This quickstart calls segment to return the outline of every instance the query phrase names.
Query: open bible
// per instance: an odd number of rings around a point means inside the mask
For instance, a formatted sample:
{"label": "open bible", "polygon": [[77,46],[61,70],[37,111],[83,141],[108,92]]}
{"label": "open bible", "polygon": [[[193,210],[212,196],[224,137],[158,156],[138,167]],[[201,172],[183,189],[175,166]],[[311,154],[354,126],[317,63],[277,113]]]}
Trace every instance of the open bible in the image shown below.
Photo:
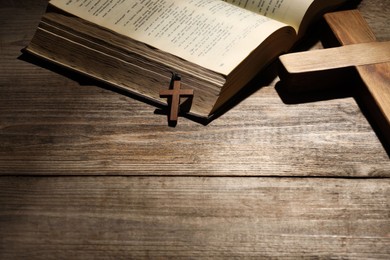
{"label": "open bible", "polygon": [[51,0],[47,9],[31,42],[26,50],[31,53],[71,69],[82,73],[161,104],[166,104],[166,100],[159,97],[159,90],[168,87],[173,73],[180,74],[183,88],[194,89],[194,95],[189,113],[207,119],[229,100],[257,74],[280,54],[288,51],[303,34],[314,18],[331,9],[348,0],[200,0]]}

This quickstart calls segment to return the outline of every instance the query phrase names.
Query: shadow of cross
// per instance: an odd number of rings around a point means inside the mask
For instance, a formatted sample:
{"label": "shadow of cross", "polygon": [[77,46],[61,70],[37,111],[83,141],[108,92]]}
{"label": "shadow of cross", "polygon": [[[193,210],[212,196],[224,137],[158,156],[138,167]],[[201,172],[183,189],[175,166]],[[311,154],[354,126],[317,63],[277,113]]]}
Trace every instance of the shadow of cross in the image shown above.
{"label": "shadow of cross", "polygon": [[170,107],[169,121],[172,123],[176,123],[178,118],[178,116],[180,109],[180,97],[184,96],[188,97],[193,96],[193,90],[191,89],[181,89],[181,78],[178,74],[174,74],[172,77],[173,85],[171,89],[166,89],[160,90],[160,97],[164,97],[168,98],[168,104]]}
{"label": "shadow of cross", "polygon": [[364,86],[360,91],[358,96],[377,125],[387,144],[390,144],[390,41],[384,42],[377,42],[373,32],[358,10],[350,10],[325,14],[325,19],[338,40],[342,46],[340,47],[317,50],[287,54],[280,56],[281,69],[279,75],[285,86],[292,90],[296,87],[303,88],[329,81],[335,77],[341,77],[340,68],[354,67],[360,76]]}

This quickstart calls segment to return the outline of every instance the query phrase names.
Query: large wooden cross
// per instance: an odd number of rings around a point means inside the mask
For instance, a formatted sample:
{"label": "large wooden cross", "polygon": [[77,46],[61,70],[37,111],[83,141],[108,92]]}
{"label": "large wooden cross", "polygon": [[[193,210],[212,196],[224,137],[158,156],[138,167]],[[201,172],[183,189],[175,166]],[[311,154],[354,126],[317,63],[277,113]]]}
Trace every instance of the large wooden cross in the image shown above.
{"label": "large wooden cross", "polygon": [[363,101],[382,133],[388,144],[390,144],[390,42],[377,42],[374,34],[358,10],[352,10],[325,14],[325,19],[338,40],[343,46],[339,47],[288,54],[280,56],[280,61],[283,67],[279,77],[291,87],[301,85],[316,84],[314,80],[321,81],[325,81],[335,75],[340,75],[338,69],[346,67],[355,67],[364,84],[364,88],[359,98]]}

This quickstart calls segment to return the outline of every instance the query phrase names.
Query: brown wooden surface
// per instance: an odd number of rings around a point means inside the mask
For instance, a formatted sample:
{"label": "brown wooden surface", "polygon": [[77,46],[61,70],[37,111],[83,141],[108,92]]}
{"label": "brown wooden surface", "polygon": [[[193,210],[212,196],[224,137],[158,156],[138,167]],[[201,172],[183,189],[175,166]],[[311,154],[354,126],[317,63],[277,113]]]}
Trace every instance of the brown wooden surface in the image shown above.
{"label": "brown wooden surface", "polygon": [[[166,116],[154,107],[88,80],[41,62],[20,52],[29,42],[47,3],[43,0],[0,0],[0,175],[0,259],[67,258],[151,258],[175,256],[188,259],[204,256],[214,258],[231,256],[246,257],[369,258],[389,259],[390,253],[389,156],[373,128],[353,97],[353,84],[346,91],[317,93],[303,97],[285,96],[274,87],[278,79],[268,81],[259,78],[253,85],[254,93],[206,126],[181,117],[176,128],[168,127]],[[358,6],[380,40],[389,40],[389,1],[367,0]]]}
{"label": "brown wooden surface", "polygon": [[14,258],[28,259],[45,255],[49,258],[83,259],[87,258],[104,259],[111,257],[115,259],[146,258],[155,259],[160,257],[190,259],[208,258],[213,259],[223,259],[237,257],[255,258],[268,257],[300,259],[304,257],[316,259],[388,259],[390,252],[390,223],[389,212],[390,180],[328,179],[255,178],[151,177],[71,177],[67,178],[55,177],[2,177],[0,182],[1,232],[3,237],[0,248],[0,259]]}
{"label": "brown wooden surface", "polygon": [[[319,102],[309,102],[311,97],[297,104],[285,104],[273,86],[279,80],[274,80],[270,83],[260,79],[254,83],[252,89],[258,89],[254,94],[206,126],[187,119],[182,119],[176,128],[168,127],[165,114],[155,113],[156,108],[110,89],[99,87],[96,83],[41,62],[30,56],[21,56],[21,49],[27,45],[45,8],[46,1],[6,1],[1,8],[2,55],[0,77],[0,174],[31,174],[66,175],[70,174],[99,175],[184,175],[327,176],[389,176],[390,168],[389,156],[350,92],[335,93],[343,98],[319,97]],[[381,38],[390,37],[381,31],[388,23],[376,23],[377,15],[366,13],[374,31],[382,32]],[[361,8],[363,13],[377,3],[369,2]]]}

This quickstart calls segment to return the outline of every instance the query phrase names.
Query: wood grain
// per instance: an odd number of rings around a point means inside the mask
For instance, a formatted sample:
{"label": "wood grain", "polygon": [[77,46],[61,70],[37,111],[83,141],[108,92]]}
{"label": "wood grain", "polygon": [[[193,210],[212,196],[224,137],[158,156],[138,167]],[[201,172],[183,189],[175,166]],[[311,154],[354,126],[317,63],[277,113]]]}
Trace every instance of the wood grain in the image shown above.
{"label": "wood grain", "polygon": [[0,259],[39,259],[44,255],[46,259],[80,259],[179,258],[183,259],[202,258],[220,259],[233,258],[264,258],[269,257],[295,259],[307,258],[314,259],[388,259],[390,255],[390,179],[377,180],[371,179],[334,179],[248,178],[149,177],[71,177],[67,178],[59,177],[1,177],[0,182],[0,226],[1,232]]}
{"label": "wood grain", "polygon": [[[242,104],[208,126],[204,126],[181,118],[180,125],[175,128],[166,127],[166,115],[154,115],[154,108],[126,97],[98,88],[70,86],[63,86],[48,89],[39,82],[34,90],[44,94],[33,99],[29,93],[18,93],[11,89],[12,96],[19,98],[20,102],[13,102],[6,98],[2,99],[1,107],[7,114],[3,114],[0,159],[0,173],[5,174],[76,175],[212,175],[220,176],[232,175],[254,176],[258,175],[301,176],[388,176],[390,172],[390,164],[387,155],[367,121],[352,98],[339,99],[299,105],[284,105],[271,86],[264,88]],[[284,114],[277,112],[281,106],[286,106]]]}

